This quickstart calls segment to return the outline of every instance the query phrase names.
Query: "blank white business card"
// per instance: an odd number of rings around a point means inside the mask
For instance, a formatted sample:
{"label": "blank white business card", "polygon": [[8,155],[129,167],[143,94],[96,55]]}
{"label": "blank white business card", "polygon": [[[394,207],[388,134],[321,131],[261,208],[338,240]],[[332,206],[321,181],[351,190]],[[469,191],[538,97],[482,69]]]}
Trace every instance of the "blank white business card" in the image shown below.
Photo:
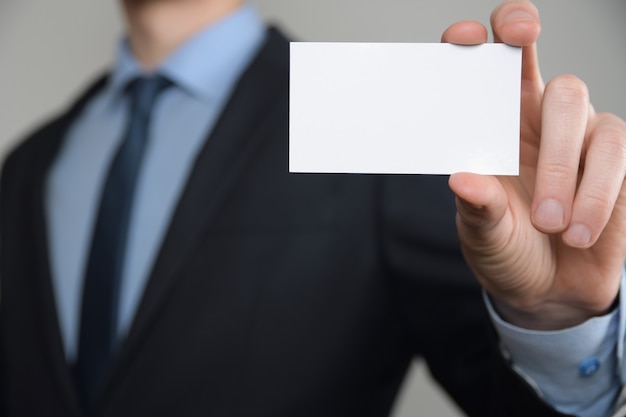
{"label": "blank white business card", "polygon": [[290,99],[290,137],[289,172],[313,173],[450,174],[456,172],[470,172],[492,175],[518,175],[519,167],[521,49],[501,44],[485,44],[477,46],[462,46],[447,44],[375,43],[323,43],[293,42],[291,46]]}

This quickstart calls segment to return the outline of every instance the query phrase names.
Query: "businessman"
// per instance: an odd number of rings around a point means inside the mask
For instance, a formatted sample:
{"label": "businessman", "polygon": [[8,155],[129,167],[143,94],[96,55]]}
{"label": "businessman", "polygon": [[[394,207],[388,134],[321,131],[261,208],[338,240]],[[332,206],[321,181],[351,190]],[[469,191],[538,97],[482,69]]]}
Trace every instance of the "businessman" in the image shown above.
{"label": "businessman", "polygon": [[[128,31],[113,68],[58,117],[37,130],[12,152],[3,166],[0,214],[1,251],[0,358],[2,416],[386,416],[412,357],[424,356],[435,378],[469,416],[595,416],[616,414],[621,404],[623,319],[620,315],[626,226],[626,124],[614,115],[594,113],[585,84],[572,75],[560,76],[543,85],[534,46],[540,31],[538,12],[529,1],[506,1],[493,12],[491,22],[496,41],[523,47],[520,177],[504,178],[458,173],[449,178],[396,176],[289,175],[287,171],[288,42],[278,30],[262,26],[253,9],[239,0],[121,0]],[[462,21],[447,28],[442,41],[469,45],[487,42],[487,29],[475,21]]]}

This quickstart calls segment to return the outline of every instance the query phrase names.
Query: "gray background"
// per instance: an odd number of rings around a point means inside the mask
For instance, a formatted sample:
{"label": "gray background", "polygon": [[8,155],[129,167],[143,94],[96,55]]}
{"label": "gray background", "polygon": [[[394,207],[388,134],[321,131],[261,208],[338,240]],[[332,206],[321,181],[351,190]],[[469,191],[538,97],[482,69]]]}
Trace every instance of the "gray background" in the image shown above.
{"label": "gray background", "polygon": [[[65,105],[98,73],[108,66],[122,27],[115,0],[0,0],[0,157],[24,134]],[[490,11],[499,3],[493,0],[308,0],[257,0],[253,1],[267,20],[277,24],[298,40],[323,41],[389,41],[438,42],[441,32],[455,20],[473,19],[488,24]],[[560,73],[573,73],[588,83],[596,110],[613,112],[626,118],[626,23],[626,0],[536,0],[543,21],[543,32],[539,44],[543,75],[546,80]],[[458,412],[430,381],[424,366],[417,362],[408,377],[393,417],[414,415],[447,417],[460,416]]]}

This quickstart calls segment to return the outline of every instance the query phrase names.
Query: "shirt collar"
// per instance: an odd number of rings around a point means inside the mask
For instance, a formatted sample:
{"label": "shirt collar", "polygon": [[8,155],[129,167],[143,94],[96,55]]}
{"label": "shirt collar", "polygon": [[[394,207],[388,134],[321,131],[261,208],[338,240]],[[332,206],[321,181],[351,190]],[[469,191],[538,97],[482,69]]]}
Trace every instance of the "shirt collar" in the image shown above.
{"label": "shirt collar", "polygon": [[[264,27],[254,7],[246,4],[221,20],[203,29],[169,55],[155,71],[167,77],[178,87],[204,101],[212,102],[225,96],[260,46],[264,38],[265,32]],[[145,74],[129,48],[128,42],[125,38],[119,45],[116,63],[110,79],[108,87],[113,98],[120,97],[129,81],[137,77]]]}

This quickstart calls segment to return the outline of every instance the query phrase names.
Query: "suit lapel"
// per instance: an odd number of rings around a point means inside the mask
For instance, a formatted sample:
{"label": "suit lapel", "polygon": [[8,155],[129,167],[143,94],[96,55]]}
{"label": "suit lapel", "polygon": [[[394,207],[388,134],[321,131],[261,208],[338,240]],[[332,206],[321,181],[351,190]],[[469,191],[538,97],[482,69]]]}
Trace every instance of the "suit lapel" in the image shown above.
{"label": "suit lapel", "polygon": [[76,103],[70,110],[42,131],[35,135],[32,140],[40,142],[33,160],[31,175],[32,185],[29,190],[31,202],[29,206],[32,211],[30,218],[34,219],[33,232],[33,260],[39,269],[35,283],[39,304],[45,342],[43,348],[47,356],[51,371],[58,382],[57,386],[61,396],[67,403],[69,409],[76,415],[80,415],[80,410],[75,391],[74,379],[66,360],[58,319],[51,276],[44,202],[46,178],[51,165],[55,158],[72,123],[84,106],[92,96],[106,84],[106,77],[101,77]]}
{"label": "suit lapel", "polygon": [[264,46],[238,83],[218,122],[197,158],[158,255],[145,291],[130,331],[113,366],[111,377],[108,382],[103,400],[112,392],[115,380],[130,363],[159,314],[160,308],[179,282],[176,278],[214,217],[225,197],[245,171],[245,167],[277,121],[284,120],[288,89],[288,43],[276,30],[270,30]]}

